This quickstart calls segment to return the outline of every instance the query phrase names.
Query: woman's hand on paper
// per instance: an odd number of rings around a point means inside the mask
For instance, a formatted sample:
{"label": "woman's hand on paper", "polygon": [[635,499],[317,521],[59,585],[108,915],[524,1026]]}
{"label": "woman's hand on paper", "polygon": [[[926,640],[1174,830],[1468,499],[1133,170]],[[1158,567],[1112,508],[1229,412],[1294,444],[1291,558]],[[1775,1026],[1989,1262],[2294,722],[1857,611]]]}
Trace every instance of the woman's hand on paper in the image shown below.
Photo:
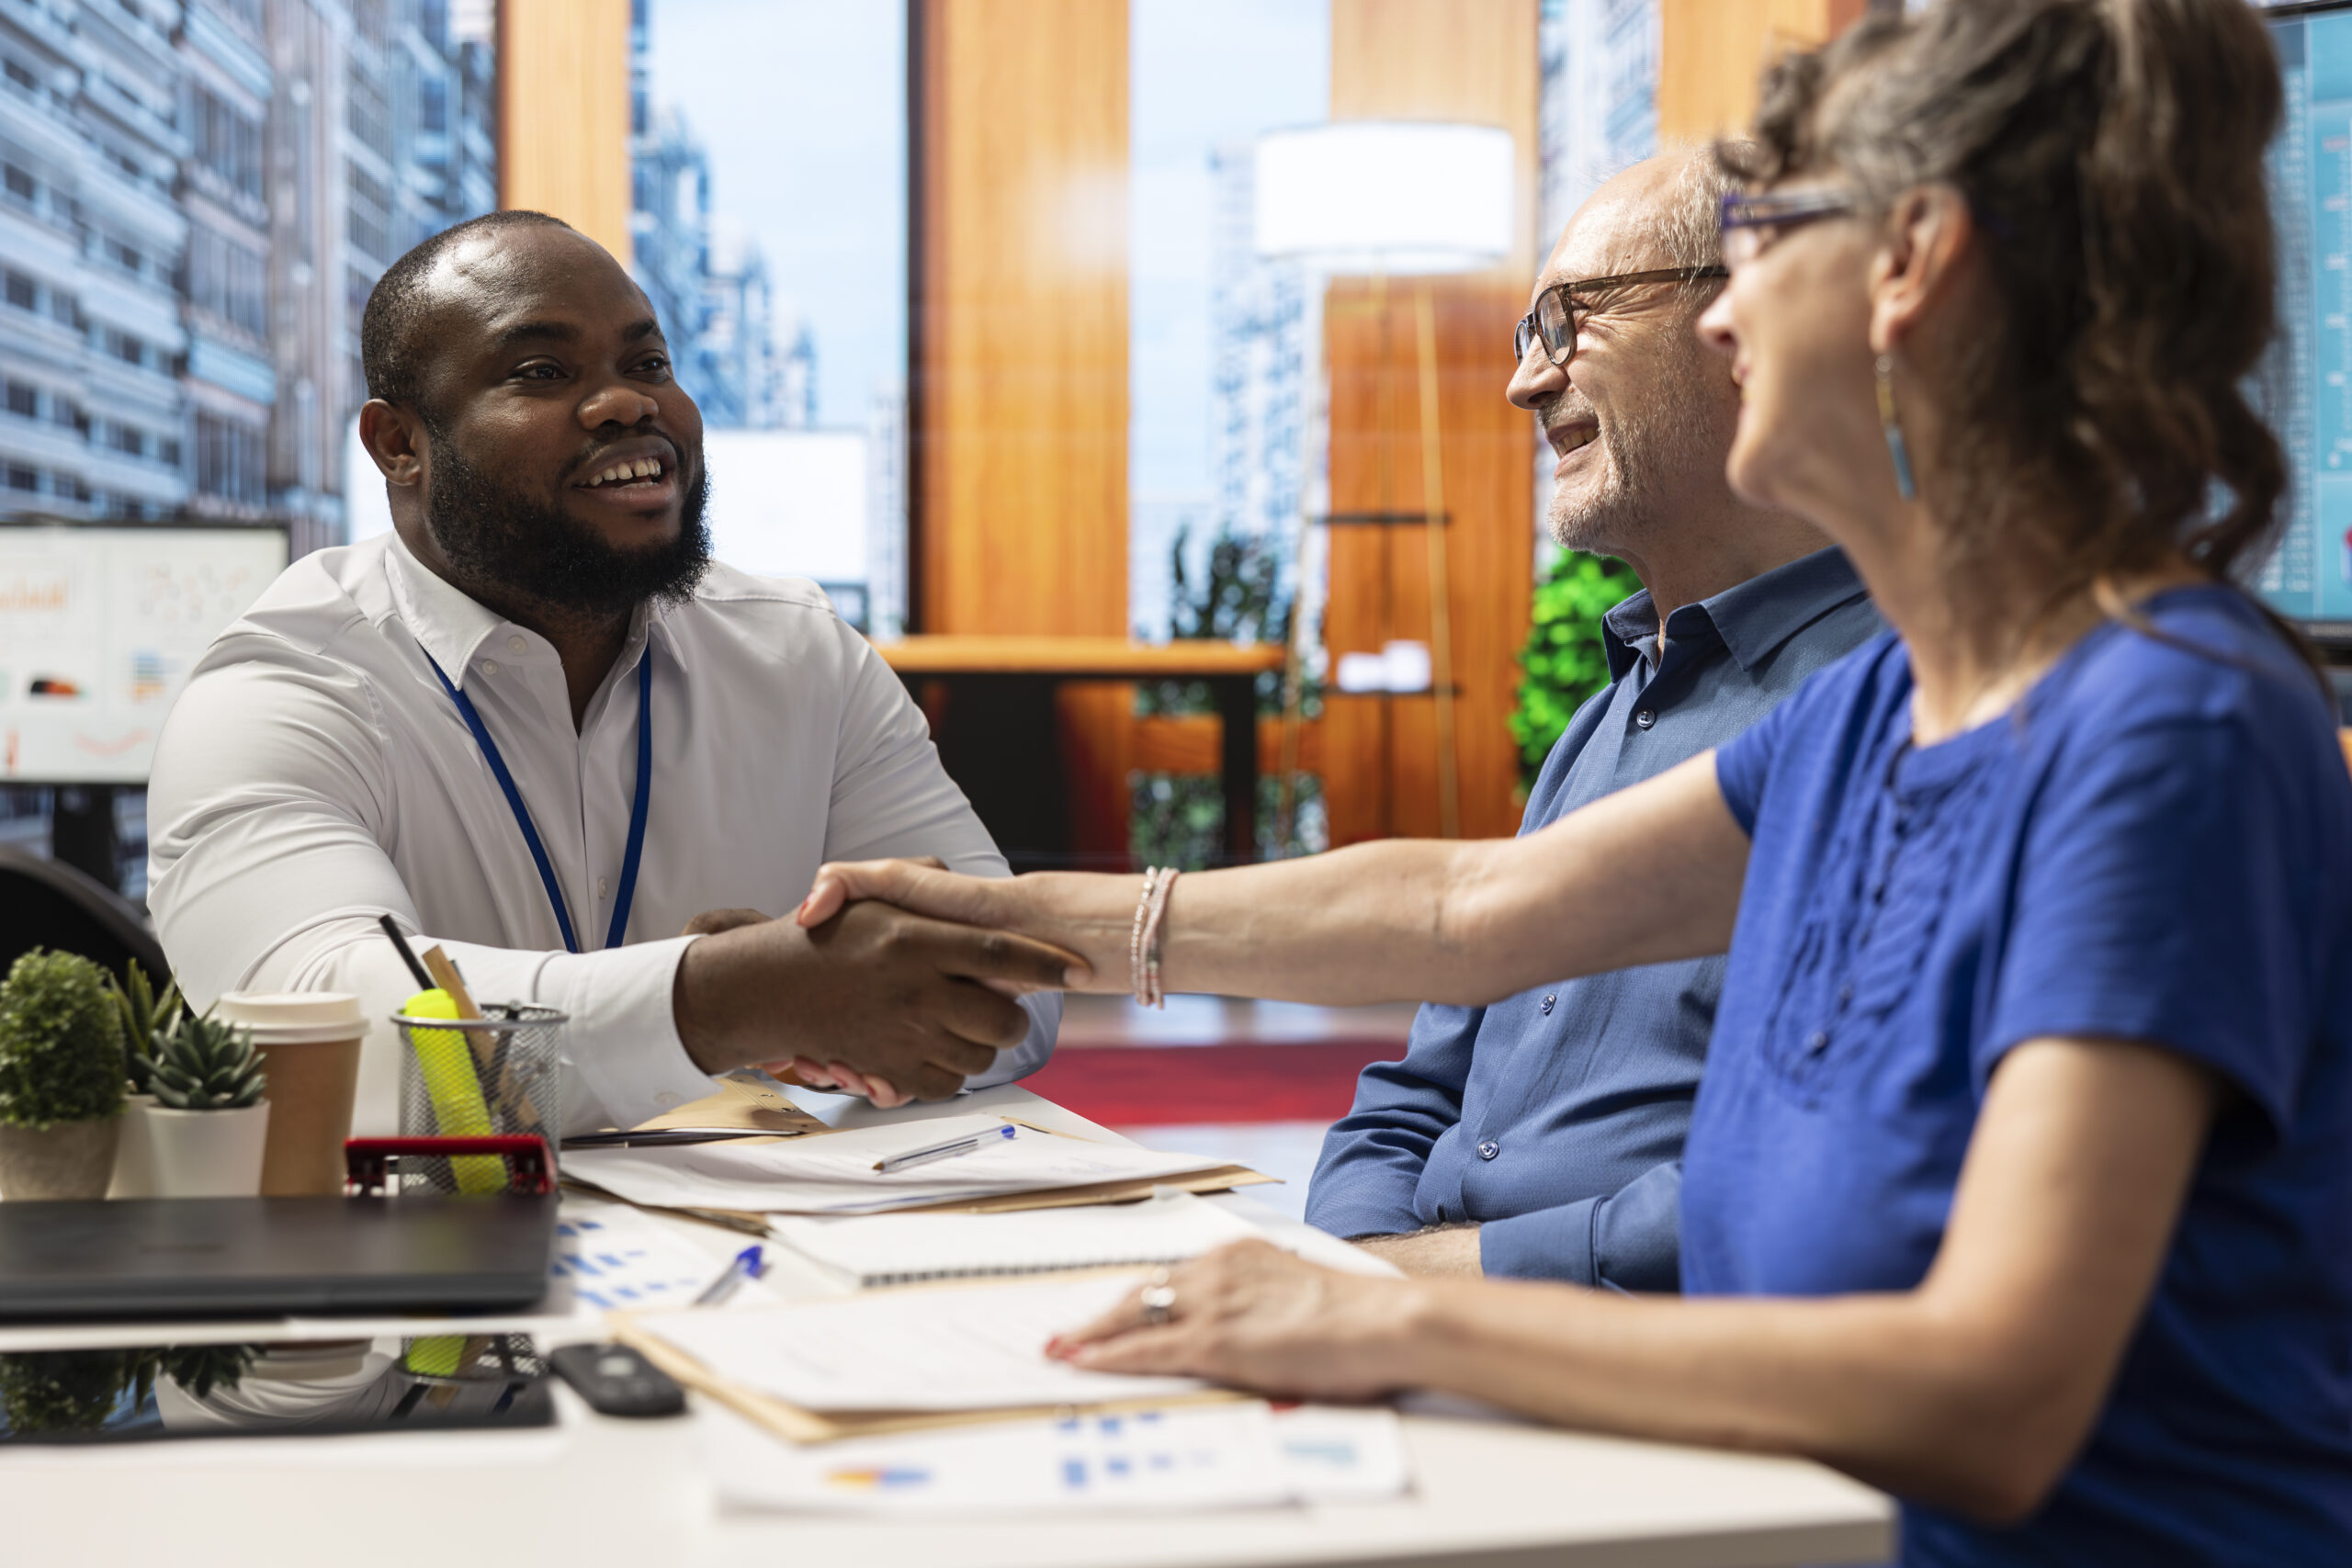
{"label": "woman's hand on paper", "polygon": [[1344,1274],[1306,1263],[1263,1241],[1236,1243],[1173,1270],[1166,1281],[1174,1297],[1168,1322],[1151,1325],[1139,1289],[1099,1320],[1051,1341],[1046,1354],[1086,1370],[1143,1375],[1187,1374],[1281,1395],[1340,1400],[1372,1399],[1405,1384],[1399,1351],[1409,1341],[1422,1286],[1414,1281]]}

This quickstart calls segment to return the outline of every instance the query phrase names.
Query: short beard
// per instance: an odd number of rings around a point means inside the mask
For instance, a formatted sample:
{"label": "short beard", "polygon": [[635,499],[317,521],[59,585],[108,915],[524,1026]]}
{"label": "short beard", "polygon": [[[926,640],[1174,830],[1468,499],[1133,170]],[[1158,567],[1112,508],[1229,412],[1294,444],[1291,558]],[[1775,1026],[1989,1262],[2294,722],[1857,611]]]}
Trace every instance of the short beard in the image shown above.
{"label": "short beard", "polygon": [[[1659,355],[1653,377],[1638,394],[1621,402],[1600,425],[1595,440],[1603,446],[1611,474],[1598,493],[1573,494],[1555,485],[1545,520],[1554,541],[1566,548],[1602,556],[1634,551],[1665,523],[1682,473],[1693,460],[1713,462],[1719,470],[1728,451],[1729,432],[1718,430],[1700,391],[1708,367],[1706,351],[1688,329],[1670,334],[1677,342]],[[1548,405],[1539,415],[1547,422],[1552,411]]]}
{"label": "short beard", "polygon": [[501,484],[465,458],[450,434],[428,418],[424,422],[432,442],[432,466],[425,520],[431,536],[459,577],[504,596],[514,594],[564,614],[597,620],[611,620],[646,604],[683,604],[690,599],[711,561],[711,538],[706,520],[707,472],[699,468],[684,499],[680,528],[671,542],[643,549],[622,551],[557,508]]}

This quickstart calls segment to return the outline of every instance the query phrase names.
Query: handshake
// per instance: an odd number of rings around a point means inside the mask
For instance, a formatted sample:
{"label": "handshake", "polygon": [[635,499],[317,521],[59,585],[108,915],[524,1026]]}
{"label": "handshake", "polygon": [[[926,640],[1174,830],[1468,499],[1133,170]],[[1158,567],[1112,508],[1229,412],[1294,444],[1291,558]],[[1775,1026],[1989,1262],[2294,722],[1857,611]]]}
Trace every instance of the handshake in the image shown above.
{"label": "handshake", "polygon": [[712,1075],[755,1064],[808,1085],[859,1094],[884,1107],[948,1097],[1027,1036],[1032,1020],[1012,998],[1037,990],[1076,987],[1092,978],[1090,965],[1076,953],[997,927],[1015,923],[1014,910],[989,892],[1011,893],[1014,883],[953,875],[936,859],[826,866],[795,915],[775,919],[752,909],[709,910],[689,922],[685,933],[703,937],[685,951],[673,980],[673,1014],[681,1040],[695,1065]]}

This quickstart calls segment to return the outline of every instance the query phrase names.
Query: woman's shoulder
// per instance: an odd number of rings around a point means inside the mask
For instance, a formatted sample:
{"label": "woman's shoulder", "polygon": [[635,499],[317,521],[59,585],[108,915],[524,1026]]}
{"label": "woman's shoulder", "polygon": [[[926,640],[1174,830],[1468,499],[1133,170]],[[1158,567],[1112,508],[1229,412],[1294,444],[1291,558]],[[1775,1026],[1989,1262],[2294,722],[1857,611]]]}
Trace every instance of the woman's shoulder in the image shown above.
{"label": "woman's shoulder", "polygon": [[2199,728],[2217,725],[2247,729],[2251,739],[2332,737],[2336,724],[2325,686],[2284,629],[2243,592],[2222,584],[2169,589],[2144,601],[2132,615],[2095,631],[2070,674],[2050,694],[2052,705],[2088,721],[2090,730],[2110,734],[2150,727]]}

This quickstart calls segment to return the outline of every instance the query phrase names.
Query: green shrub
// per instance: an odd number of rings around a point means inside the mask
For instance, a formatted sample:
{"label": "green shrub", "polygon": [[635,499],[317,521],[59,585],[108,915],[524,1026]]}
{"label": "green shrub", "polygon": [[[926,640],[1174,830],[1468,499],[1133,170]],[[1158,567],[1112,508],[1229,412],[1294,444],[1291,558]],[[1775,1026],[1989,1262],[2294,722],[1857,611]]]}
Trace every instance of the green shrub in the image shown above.
{"label": "green shrub", "polygon": [[17,959],[0,988],[0,1124],[31,1128],[108,1117],[119,1111],[125,1097],[126,1072],[121,1020],[104,970],[85,957],[35,949]]}
{"label": "green shrub", "polygon": [[1509,723],[1520,749],[1521,788],[1531,787],[1551,749],[1566,728],[1581,703],[1609,683],[1610,676],[1602,642],[1601,615],[1640,587],[1631,570],[1616,559],[1560,550],[1547,565],[1535,587],[1530,636],[1518,660],[1522,669],[1518,705]]}

